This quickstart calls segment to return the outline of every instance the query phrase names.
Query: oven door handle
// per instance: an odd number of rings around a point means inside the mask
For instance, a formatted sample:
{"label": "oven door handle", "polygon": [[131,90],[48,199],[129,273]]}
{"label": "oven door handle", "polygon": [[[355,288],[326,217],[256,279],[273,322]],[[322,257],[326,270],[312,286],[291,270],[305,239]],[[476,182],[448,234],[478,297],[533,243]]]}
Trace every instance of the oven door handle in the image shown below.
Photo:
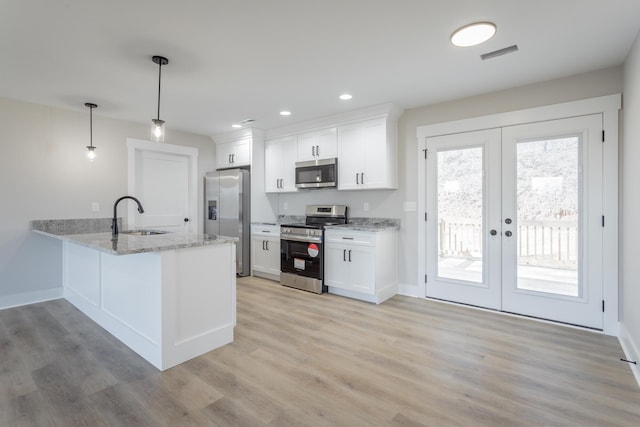
{"label": "oven door handle", "polygon": [[281,236],[281,240],[286,242],[287,241],[305,242],[312,243],[322,243],[322,239],[321,237],[315,238],[302,238],[291,236]]}

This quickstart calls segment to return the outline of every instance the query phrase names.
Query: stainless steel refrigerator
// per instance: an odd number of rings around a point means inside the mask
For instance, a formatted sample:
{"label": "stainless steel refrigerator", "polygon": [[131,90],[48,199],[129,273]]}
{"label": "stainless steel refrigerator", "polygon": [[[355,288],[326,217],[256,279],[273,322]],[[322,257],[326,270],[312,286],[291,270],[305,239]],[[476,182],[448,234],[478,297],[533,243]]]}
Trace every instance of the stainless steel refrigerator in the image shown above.
{"label": "stainless steel refrigerator", "polygon": [[205,224],[204,229],[206,234],[235,237],[239,239],[236,245],[236,273],[241,276],[246,276],[250,274],[250,175],[249,171],[241,169],[231,169],[212,172],[205,174],[204,190],[205,198]]}

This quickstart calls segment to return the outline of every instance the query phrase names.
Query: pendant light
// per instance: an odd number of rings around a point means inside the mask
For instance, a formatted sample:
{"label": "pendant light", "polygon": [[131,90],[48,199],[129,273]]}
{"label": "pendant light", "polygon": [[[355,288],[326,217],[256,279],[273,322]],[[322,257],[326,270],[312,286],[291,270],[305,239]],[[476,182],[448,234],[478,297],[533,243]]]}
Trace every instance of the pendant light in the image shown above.
{"label": "pendant light", "polygon": [[157,119],[152,119],[151,132],[151,139],[154,141],[163,142],[165,135],[165,122],[160,119],[160,106],[161,84],[161,69],[163,65],[167,65],[169,61],[167,58],[160,56],[153,56],[152,59],[154,63],[158,64],[159,68],[158,89],[158,98]]}
{"label": "pendant light", "polygon": [[96,155],[95,151],[96,147],[94,145],[93,147],[92,138],[92,110],[97,107],[97,105],[92,103],[85,103],[84,105],[89,108],[90,108],[90,145],[85,147],[88,149],[87,156],[91,162],[95,159]]}

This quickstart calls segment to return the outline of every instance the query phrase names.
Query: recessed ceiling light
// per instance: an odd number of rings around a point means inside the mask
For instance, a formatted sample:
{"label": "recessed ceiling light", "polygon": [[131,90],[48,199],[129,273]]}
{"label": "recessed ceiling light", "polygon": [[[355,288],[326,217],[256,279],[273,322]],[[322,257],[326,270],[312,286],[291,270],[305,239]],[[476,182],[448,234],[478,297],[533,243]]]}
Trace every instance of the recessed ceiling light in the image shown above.
{"label": "recessed ceiling light", "polygon": [[240,124],[232,124],[232,127],[235,128],[240,128],[243,126]]}
{"label": "recessed ceiling light", "polygon": [[284,110],[280,112],[280,115],[285,116],[290,116],[291,114],[291,112],[286,110]]}
{"label": "recessed ceiling light", "polygon": [[342,100],[346,101],[347,100],[351,100],[353,95],[346,93],[339,95],[339,99]]}
{"label": "recessed ceiling light", "polygon": [[496,25],[489,22],[479,22],[477,23],[469,24],[455,31],[451,37],[451,41],[455,46],[464,47],[474,46],[485,42],[494,36],[496,32]]}

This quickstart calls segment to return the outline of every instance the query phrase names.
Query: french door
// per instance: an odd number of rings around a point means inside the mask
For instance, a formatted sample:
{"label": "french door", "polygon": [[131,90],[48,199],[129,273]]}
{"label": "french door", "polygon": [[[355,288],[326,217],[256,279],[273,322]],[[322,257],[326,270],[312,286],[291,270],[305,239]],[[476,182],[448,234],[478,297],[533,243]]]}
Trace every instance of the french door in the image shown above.
{"label": "french door", "polygon": [[427,176],[427,296],[599,329],[603,326],[602,306],[602,115],[594,115],[427,138]]}

